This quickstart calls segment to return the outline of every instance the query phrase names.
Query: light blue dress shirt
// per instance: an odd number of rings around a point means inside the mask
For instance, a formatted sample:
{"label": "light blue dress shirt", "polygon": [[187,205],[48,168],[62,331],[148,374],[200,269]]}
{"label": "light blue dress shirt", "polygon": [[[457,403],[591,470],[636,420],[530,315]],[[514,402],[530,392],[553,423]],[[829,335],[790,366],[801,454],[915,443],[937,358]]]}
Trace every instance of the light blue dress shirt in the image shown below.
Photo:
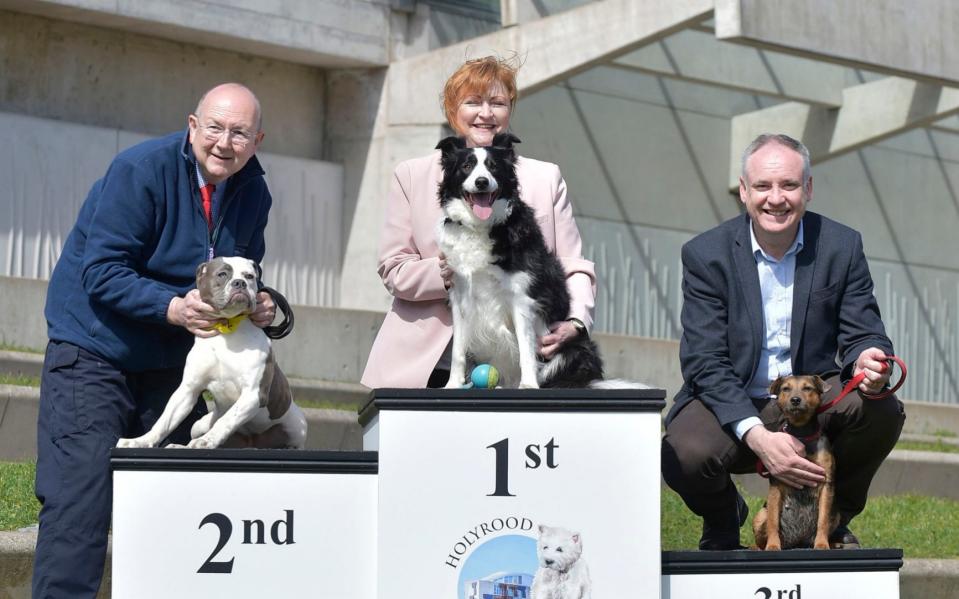
{"label": "light blue dress shirt", "polygon": [[[791,319],[796,256],[802,250],[804,242],[803,224],[801,220],[796,238],[783,257],[778,260],[768,254],[760,246],[750,225],[751,246],[757,265],[762,299],[764,328],[759,363],[754,377],[745,388],[750,399],[769,396],[769,386],[776,378],[792,374],[790,347]],[[733,428],[739,440],[751,427],[763,424],[758,417],[749,417],[736,423]]]}

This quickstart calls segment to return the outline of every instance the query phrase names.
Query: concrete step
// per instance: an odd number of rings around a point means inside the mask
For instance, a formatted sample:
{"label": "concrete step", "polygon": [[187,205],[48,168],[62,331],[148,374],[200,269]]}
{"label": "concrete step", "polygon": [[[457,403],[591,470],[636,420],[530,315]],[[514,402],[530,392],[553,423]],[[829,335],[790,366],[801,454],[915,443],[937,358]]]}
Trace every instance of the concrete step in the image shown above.
{"label": "concrete step", "polygon": [[[869,490],[869,497],[908,494],[914,494],[938,497],[959,501],[959,454],[935,452],[902,450],[893,450],[883,463],[873,480]],[[733,476],[747,493],[757,496],[765,496],[768,490],[768,480],[753,474]]]}
{"label": "concrete step", "polygon": [[[357,411],[365,403],[369,395],[369,389],[357,383],[317,380],[293,377],[289,377],[295,400],[300,403],[309,403],[324,404],[322,407]],[[17,351],[0,350],[0,373],[15,376],[27,376],[39,378],[42,370],[43,354]]]}
{"label": "concrete step", "polygon": [[[36,426],[39,410],[39,388],[8,385],[0,385],[0,461],[19,461],[36,459]],[[356,410],[304,408],[308,423],[308,435],[306,445],[307,449],[344,450],[360,450],[362,446],[362,432],[357,420]]]}
{"label": "concrete step", "polygon": [[0,350],[0,373],[17,376],[28,376],[40,378],[43,363],[44,355],[39,353],[22,352],[18,351]]}

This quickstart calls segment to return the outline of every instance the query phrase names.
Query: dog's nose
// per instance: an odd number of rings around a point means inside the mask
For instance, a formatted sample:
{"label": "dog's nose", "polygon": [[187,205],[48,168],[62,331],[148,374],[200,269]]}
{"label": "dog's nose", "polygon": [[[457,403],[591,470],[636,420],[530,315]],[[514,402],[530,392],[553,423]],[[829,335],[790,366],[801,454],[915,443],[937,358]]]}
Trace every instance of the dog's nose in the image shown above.
{"label": "dog's nose", "polygon": [[247,285],[246,281],[242,279],[236,279],[232,281],[231,285],[233,288],[240,289],[244,289],[248,286]]}
{"label": "dog's nose", "polygon": [[554,560],[549,559],[545,559],[547,560],[544,560],[546,565],[549,566],[551,566],[554,562]]}
{"label": "dog's nose", "polygon": [[485,177],[478,177],[475,182],[476,187],[480,190],[486,190],[489,186],[489,180]]}
{"label": "dog's nose", "polygon": [[801,402],[801,398],[797,396],[795,396],[790,399],[790,403],[794,406],[799,406]]}

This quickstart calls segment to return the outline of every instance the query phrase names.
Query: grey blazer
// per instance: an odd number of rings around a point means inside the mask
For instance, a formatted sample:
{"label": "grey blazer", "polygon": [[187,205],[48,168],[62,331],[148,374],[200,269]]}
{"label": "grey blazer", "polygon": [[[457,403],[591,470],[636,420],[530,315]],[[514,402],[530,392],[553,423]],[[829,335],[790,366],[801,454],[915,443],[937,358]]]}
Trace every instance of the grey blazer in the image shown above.
{"label": "grey blazer", "polygon": [[[682,310],[683,333],[679,350],[684,383],[667,418],[667,423],[690,401],[697,397],[709,407],[723,426],[759,414],[744,390],[758,368],[764,324],[758,272],[750,241],[748,214],[741,215],[701,234],[682,246],[684,304]],[[793,373],[827,376],[841,372],[842,381],[851,378],[855,360],[864,349],[875,346],[892,355],[894,346],[885,334],[859,232],[809,211],[804,216],[804,248],[796,255],[790,346]]]}

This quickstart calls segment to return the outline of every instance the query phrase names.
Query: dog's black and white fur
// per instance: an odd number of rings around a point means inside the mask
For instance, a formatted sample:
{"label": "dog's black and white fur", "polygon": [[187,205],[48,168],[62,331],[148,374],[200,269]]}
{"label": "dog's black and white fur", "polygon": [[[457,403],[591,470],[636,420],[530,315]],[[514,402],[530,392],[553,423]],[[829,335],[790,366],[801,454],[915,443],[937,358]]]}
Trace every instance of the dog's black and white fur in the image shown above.
{"label": "dog's black and white fur", "polygon": [[449,388],[461,387],[467,375],[467,362],[493,364],[499,370],[502,387],[594,387],[603,378],[603,367],[596,344],[585,335],[567,343],[547,362],[537,356],[537,337],[546,334],[551,323],[564,320],[569,316],[570,296],[566,286],[566,275],[558,259],[548,249],[531,207],[522,201],[515,168],[517,158],[512,145],[521,141],[510,133],[496,134],[491,147],[467,148],[463,138],[449,137],[438,143],[444,175],[438,195],[445,217],[439,224],[438,244],[454,274],[450,297],[453,319],[453,340]]}

